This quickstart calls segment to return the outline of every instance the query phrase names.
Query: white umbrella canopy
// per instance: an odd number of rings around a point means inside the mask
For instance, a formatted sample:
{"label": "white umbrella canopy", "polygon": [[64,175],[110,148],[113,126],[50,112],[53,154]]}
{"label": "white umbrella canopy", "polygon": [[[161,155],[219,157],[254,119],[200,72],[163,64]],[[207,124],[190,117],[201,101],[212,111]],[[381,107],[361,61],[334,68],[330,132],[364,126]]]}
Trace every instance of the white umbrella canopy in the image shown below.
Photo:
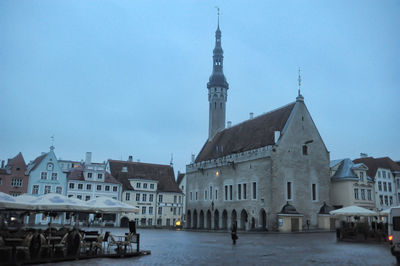
{"label": "white umbrella canopy", "polygon": [[87,202],[74,198],[69,198],[63,195],[55,193],[48,193],[35,198],[29,203],[35,206],[34,210],[41,211],[89,211],[90,207],[85,203]]}
{"label": "white umbrella canopy", "polygon": [[350,206],[335,210],[328,212],[332,215],[337,216],[378,216],[378,213],[374,211],[369,210],[358,206],[352,205],[354,206]]}
{"label": "white umbrella canopy", "polygon": [[20,201],[19,202],[18,197],[14,197],[8,194],[1,192],[0,193],[0,209],[11,209],[16,210],[14,209],[23,210],[30,210],[34,209],[34,206],[27,201],[26,202]]}
{"label": "white umbrella canopy", "polygon": [[391,209],[392,208],[388,208],[388,209],[383,210],[379,212],[379,215],[382,216],[389,216]]}
{"label": "white umbrella canopy", "polygon": [[90,209],[98,213],[115,213],[126,212],[137,213],[139,212],[139,208],[133,206],[114,199],[107,197],[99,197],[92,200],[86,202],[89,207],[90,205]]}

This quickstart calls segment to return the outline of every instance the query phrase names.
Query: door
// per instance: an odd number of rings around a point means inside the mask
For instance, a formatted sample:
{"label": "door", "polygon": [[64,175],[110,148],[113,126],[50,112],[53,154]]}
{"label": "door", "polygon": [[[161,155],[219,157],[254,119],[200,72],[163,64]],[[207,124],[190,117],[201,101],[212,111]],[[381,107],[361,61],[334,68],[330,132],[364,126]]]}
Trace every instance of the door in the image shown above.
{"label": "door", "polygon": [[299,231],[299,219],[297,218],[291,218],[291,230],[292,232],[296,232]]}

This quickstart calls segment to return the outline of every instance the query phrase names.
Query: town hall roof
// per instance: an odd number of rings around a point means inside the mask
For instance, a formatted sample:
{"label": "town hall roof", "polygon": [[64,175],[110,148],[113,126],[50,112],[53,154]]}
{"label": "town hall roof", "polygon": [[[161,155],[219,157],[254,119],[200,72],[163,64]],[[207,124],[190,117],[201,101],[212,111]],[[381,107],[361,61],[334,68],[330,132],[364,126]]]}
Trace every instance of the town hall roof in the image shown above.
{"label": "town hall roof", "polygon": [[[68,180],[74,180],[81,181],[85,181],[84,176],[84,172],[85,168],[84,165],[81,165],[75,168],[71,168],[71,169],[67,171],[67,176]],[[105,172],[104,184],[105,183],[107,183],[122,184],[112,176],[109,172]],[[102,183],[104,182],[100,181],[98,181]]]}
{"label": "town hall roof", "polygon": [[274,131],[282,131],[296,103],[294,102],[274,110],[267,113],[225,129],[217,133],[211,140],[206,142],[196,159],[195,162],[200,162],[225,156],[231,154],[238,153],[275,144],[274,135]]}
{"label": "town hall roof", "polygon": [[158,181],[158,186],[157,184],[158,191],[169,192],[182,192],[179,187],[175,180],[173,168],[169,165],[154,164],[137,162],[114,160],[109,160],[110,172],[117,180],[123,184],[123,190],[134,190],[130,183],[129,179],[142,179]]}

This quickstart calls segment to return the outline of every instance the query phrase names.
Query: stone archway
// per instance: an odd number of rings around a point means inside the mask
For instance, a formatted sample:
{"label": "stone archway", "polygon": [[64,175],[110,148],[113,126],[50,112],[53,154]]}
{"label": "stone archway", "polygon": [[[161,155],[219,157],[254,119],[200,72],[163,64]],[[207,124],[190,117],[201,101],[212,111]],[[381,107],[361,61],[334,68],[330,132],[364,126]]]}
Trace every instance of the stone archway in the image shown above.
{"label": "stone archway", "polygon": [[236,223],[237,223],[237,215],[236,210],[233,210],[231,214],[231,226]]}
{"label": "stone archway", "polygon": [[200,212],[199,228],[201,229],[204,229],[204,213],[202,209]]}
{"label": "stone archway", "polygon": [[208,230],[211,230],[211,212],[212,211],[208,210],[206,215],[207,221],[206,225]]}
{"label": "stone archway", "polygon": [[261,230],[266,230],[267,224],[267,215],[265,210],[263,209],[260,210],[259,221],[259,225],[260,223]]}
{"label": "stone archway", "polygon": [[219,214],[218,210],[215,210],[214,215],[214,229],[217,230],[219,229]]}
{"label": "stone archway", "polygon": [[196,208],[193,212],[193,227],[191,228],[196,229],[197,229],[198,225],[198,218],[197,211]]}
{"label": "stone archway", "polygon": [[224,210],[222,214],[222,229],[228,229],[228,215],[226,210]]}
{"label": "stone archway", "polygon": [[192,224],[191,223],[191,212],[189,209],[187,212],[187,215],[186,228],[191,228]]}
{"label": "stone archway", "polygon": [[121,218],[120,223],[120,227],[127,228],[129,227],[129,218],[125,216]]}
{"label": "stone archway", "polygon": [[240,229],[245,231],[246,229],[246,224],[248,220],[248,216],[247,211],[243,209],[241,212],[240,223]]}

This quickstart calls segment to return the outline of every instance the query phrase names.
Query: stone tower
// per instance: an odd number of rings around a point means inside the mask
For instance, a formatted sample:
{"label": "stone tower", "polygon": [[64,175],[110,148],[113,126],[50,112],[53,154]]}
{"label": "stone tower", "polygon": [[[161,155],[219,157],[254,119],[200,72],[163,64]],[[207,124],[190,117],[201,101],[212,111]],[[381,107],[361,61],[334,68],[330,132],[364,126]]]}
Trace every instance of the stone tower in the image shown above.
{"label": "stone tower", "polygon": [[216,133],[225,128],[226,111],[227,91],[229,86],[223,73],[223,50],[221,46],[221,32],[219,26],[219,17],[218,20],[218,26],[215,35],[215,47],[213,51],[213,71],[211,75],[207,84],[208,91],[209,109],[209,135],[208,140],[210,140],[214,137]]}

